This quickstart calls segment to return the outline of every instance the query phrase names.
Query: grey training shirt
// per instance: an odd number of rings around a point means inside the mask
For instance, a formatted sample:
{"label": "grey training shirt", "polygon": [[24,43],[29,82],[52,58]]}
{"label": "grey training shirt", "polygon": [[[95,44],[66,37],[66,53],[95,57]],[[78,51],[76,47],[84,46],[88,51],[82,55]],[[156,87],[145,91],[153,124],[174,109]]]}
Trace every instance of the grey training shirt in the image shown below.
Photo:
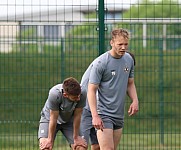
{"label": "grey training shirt", "polygon": [[58,84],[56,85],[50,89],[49,93],[48,98],[41,112],[41,117],[42,115],[40,122],[49,121],[50,115],[50,110],[59,110],[59,116],[57,122],[59,124],[65,123],[71,120],[72,119],[75,108],[83,108],[85,106],[86,98],[86,91],[81,90],[81,92],[80,101],[76,102],[71,101],[63,96],[63,90],[62,84]]}
{"label": "grey training shirt", "polygon": [[[122,119],[124,118],[124,105],[127,88],[128,80],[128,78],[133,78],[134,76],[134,62],[130,54],[126,53],[120,58],[115,58],[110,55],[109,51],[101,55],[92,62],[84,74],[82,78],[81,83],[82,87],[87,90],[87,88],[88,82],[99,85],[98,94],[97,106],[98,114],[101,114],[110,116],[115,118]],[[87,103],[85,108],[89,110],[90,110],[88,103]]]}

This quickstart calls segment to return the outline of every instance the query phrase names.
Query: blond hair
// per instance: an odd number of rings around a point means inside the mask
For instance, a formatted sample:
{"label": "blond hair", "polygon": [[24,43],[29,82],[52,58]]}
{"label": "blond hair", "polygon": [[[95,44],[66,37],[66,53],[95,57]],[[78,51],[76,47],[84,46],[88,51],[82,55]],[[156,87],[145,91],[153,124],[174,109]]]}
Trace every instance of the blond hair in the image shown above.
{"label": "blond hair", "polygon": [[113,41],[118,35],[118,37],[121,36],[125,38],[125,39],[129,39],[130,37],[129,38],[129,33],[126,29],[118,28],[120,29],[115,29],[111,32],[112,38]]}

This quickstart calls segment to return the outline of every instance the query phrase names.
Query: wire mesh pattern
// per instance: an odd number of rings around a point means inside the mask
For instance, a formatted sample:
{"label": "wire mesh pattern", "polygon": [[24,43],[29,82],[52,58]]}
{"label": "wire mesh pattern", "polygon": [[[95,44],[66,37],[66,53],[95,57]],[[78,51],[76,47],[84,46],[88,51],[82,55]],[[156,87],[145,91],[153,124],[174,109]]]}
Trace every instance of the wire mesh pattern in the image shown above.
{"label": "wire mesh pattern", "polygon": [[[136,150],[181,149],[181,109],[181,79],[181,14],[180,1],[125,1],[111,1],[107,0],[89,1],[61,0],[43,1],[27,0],[21,1],[5,0],[0,2],[0,8],[2,13],[0,15],[0,107],[0,149],[4,150],[27,149],[38,149],[38,144],[37,133],[39,124],[40,112],[47,98],[49,89],[54,85],[62,82],[64,78],[71,76],[75,77],[80,81],[81,77],[91,61],[100,54],[110,49],[109,43],[111,30],[115,28],[126,28],[131,34],[129,49],[135,56],[136,60],[135,73],[135,81],[139,99],[140,111],[136,116],[130,117],[126,114],[131,100],[127,97],[125,108],[125,124],[121,141],[120,140],[119,149],[130,150]],[[54,149],[70,149],[68,144],[63,136],[59,132],[54,145]],[[100,36],[99,31],[103,31],[104,34]],[[104,50],[99,46],[103,43]]]}

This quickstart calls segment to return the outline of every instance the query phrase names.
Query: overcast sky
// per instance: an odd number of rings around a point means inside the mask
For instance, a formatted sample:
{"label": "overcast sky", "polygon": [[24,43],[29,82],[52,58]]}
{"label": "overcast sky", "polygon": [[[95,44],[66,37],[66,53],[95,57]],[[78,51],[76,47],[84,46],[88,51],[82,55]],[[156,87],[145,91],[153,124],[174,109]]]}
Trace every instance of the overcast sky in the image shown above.
{"label": "overcast sky", "polygon": [[[0,0],[0,9],[1,11],[0,16],[4,16],[20,14],[25,13],[30,13],[47,10],[58,9],[64,8],[65,6],[68,7],[76,6],[79,7],[85,5],[96,5],[98,4],[98,0]],[[104,0],[104,2],[110,6],[119,6],[125,8],[129,8],[131,4],[134,4],[140,0]]]}

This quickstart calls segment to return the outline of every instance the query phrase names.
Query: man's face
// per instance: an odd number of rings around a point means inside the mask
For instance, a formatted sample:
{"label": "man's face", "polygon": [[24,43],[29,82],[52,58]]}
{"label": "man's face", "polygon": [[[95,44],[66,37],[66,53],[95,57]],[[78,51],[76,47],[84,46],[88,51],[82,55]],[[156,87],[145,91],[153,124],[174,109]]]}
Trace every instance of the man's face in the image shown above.
{"label": "man's face", "polygon": [[72,101],[76,102],[80,100],[80,95],[76,96],[66,93],[63,93],[63,96],[67,98],[71,101]]}
{"label": "man's face", "polygon": [[112,49],[114,52],[115,57],[119,57],[123,56],[128,48],[128,44],[129,40],[121,36],[117,36],[117,37],[111,40],[110,43],[112,47]]}

